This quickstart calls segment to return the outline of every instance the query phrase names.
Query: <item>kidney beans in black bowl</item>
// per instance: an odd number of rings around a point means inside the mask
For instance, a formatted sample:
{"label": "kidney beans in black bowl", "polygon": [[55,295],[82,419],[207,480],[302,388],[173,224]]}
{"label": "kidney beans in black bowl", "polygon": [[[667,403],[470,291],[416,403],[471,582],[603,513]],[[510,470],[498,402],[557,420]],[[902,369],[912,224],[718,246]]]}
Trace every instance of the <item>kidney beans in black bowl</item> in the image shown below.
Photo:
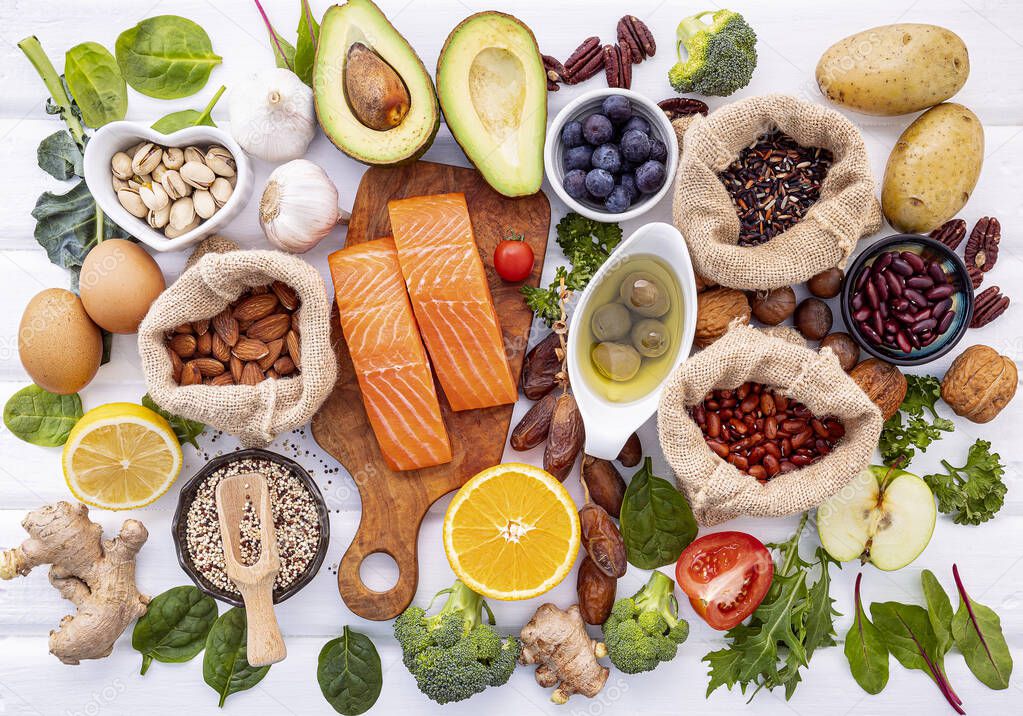
{"label": "kidney beans in black bowl", "polygon": [[973,291],[963,260],[945,245],[931,238],[914,234],[898,234],[876,242],[857,258],[847,272],[843,287],[841,309],[848,331],[865,351],[877,358],[899,365],[920,365],[934,360],[951,350],[965,334],[973,314]]}

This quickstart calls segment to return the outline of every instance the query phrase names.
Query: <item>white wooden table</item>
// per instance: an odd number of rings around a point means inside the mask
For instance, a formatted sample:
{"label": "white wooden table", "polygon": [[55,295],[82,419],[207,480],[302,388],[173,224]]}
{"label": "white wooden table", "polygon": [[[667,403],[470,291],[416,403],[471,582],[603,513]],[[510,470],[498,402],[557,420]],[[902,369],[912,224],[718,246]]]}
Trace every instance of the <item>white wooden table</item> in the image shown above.
{"label": "white wooden table", "polygon": [[[67,285],[67,273],[51,264],[33,238],[30,212],[39,193],[60,186],[35,166],[37,142],[63,125],[44,113],[45,89],[15,43],[35,33],[59,70],[65,49],[90,39],[112,48],[118,33],[145,17],[174,12],[205,26],[224,60],[199,96],[174,102],[155,101],[130,91],[128,119],[149,122],[174,109],[202,106],[221,83],[231,87],[250,71],[273,64],[265,33],[254,5],[246,0],[111,1],[4,0],[0,12],[0,402],[28,383],[15,351],[17,324],[29,298],[44,287]],[[986,125],[985,169],[972,199],[961,215],[971,224],[982,215],[998,215],[1004,228],[1001,260],[988,284],[999,284],[1021,303],[1023,212],[1023,5],[1013,0],[790,0],[784,4],[733,0],[730,7],[744,13],[759,35],[759,65],[751,85],[735,97],[782,91],[822,102],[812,77],[817,58],[830,43],[857,30],[898,21],[936,22],[955,30],[969,46],[973,75],[955,99],[974,109]],[[869,714],[946,713],[947,707],[927,678],[893,663],[890,684],[882,695],[870,698],[853,682],[840,646],[816,653],[792,701],[764,692],[748,707],[742,694],[720,690],[705,701],[707,677],[700,657],[724,642],[684,605],[693,633],[674,662],[629,679],[613,672],[603,693],[591,702],[576,696],[567,706],[553,707],[528,668],[518,669],[508,686],[447,707],[444,714],[501,713],[599,714],[756,712],[763,714]],[[44,567],[28,578],[0,584],[0,714],[71,714],[216,713],[216,695],[202,682],[200,658],[183,665],[155,664],[145,678],[138,676],[139,659],[125,634],[110,658],[67,668],[47,653],[47,634],[70,608],[48,584]],[[992,692],[975,680],[957,654],[947,658],[949,676],[971,714],[1017,713],[1023,692],[1023,455],[1015,444],[1023,416],[1023,399],[1018,399],[993,423],[984,427],[957,420],[957,430],[912,464],[916,471],[933,471],[942,455],[959,464],[976,437],[990,438],[1006,462],[1009,491],[1005,507],[992,523],[964,528],[941,516],[930,546],[914,564],[894,574],[865,569],[865,599],[922,602],[919,570],[931,568],[951,591],[951,563],[957,562],[972,596],[998,610],[1018,666],[1008,692]],[[331,509],[332,539],[327,561],[312,584],[278,610],[290,653],[255,689],[229,698],[228,711],[252,714],[332,714],[314,680],[317,653],[346,623],[372,636],[383,658],[385,687],[373,713],[435,713],[438,707],[420,694],[402,664],[388,624],[367,622],[352,615],[338,597],[334,571],[359,522],[359,498],[351,479],[304,431],[282,436],[272,448],[301,461],[319,481]],[[673,30],[681,17],[718,3],[636,0],[626,4],[597,0],[478,2],[474,0],[381,0],[380,5],[432,69],[448,31],[468,14],[493,7],[515,14],[532,27],[544,51],[563,58],[587,35],[613,40],[617,18],[627,11],[648,21],[660,45],[656,58],[635,68],[634,88],[657,100],[672,94],[664,76],[673,61]],[[60,471],[59,451],[24,444],[4,430],[0,435],[0,546],[22,541],[21,519],[26,511],[69,496]],[[169,527],[177,490],[173,490],[153,506],[130,514],[92,513],[111,533],[128,515],[143,520],[152,534],[139,559],[138,581],[150,595],[188,581],[175,561]],[[145,392],[133,336],[119,336],[114,343],[114,358],[82,393],[86,409],[115,400],[136,401]],[[426,517],[420,539],[421,579],[417,604],[453,580],[439,541],[444,499]],[[332,176],[348,209],[364,167],[341,154],[320,133],[307,154]],[[880,179],[890,147],[911,117],[883,118],[849,115],[863,130],[875,175]],[[984,342],[1019,361],[1023,354],[1020,308],[1015,304],[995,325],[969,334],[965,343]],[[244,247],[265,247],[253,202],[225,233]],[[850,624],[852,585],[859,565],[849,564],[834,577],[841,637]],[[786,538],[797,520],[738,520],[726,528],[750,531],[765,541]],[[211,455],[236,447],[232,438],[205,434],[202,455],[185,446],[184,480]],[[542,600],[494,605],[500,624],[516,632]],[[275,25],[291,37],[298,21],[297,1],[264,0]],[[427,159],[464,164],[465,159],[443,127]],[[343,244],[340,228],[306,257],[327,277],[326,255]],[[363,568],[370,586],[385,587],[395,579],[388,558]],[[603,84],[599,78],[581,87],[550,95],[551,116],[579,91]],[[185,254],[157,256],[169,282],[179,275]],[[563,606],[575,602],[573,577],[545,597]],[[633,568],[620,583],[619,595],[632,594],[647,578]],[[652,422],[641,431],[647,449],[658,452]],[[649,220],[670,220],[669,201],[648,214]],[[256,194],[272,167],[257,161]],[[562,257],[553,245],[545,273],[550,276]],[[951,360],[947,357],[926,369],[940,376]],[[226,122],[226,101],[213,113],[218,122]],[[550,190],[556,221],[565,210]],[[327,0],[313,0],[314,12],[323,13]],[[654,456],[658,474],[666,474],[660,454]],[[805,550],[812,549],[816,535],[806,535]]]}

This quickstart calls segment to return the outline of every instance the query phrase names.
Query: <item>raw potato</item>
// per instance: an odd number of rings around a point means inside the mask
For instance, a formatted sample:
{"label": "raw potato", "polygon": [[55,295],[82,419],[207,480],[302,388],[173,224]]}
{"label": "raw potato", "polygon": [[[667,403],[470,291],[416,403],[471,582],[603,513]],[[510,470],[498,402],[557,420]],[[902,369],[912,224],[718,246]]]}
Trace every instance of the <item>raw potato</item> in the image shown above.
{"label": "raw potato", "polygon": [[91,320],[78,296],[64,289],[52,288],[41,292],[31,299],[23,314],[18,334],[19,357],[27,373],[38,386],[52,393],[69,394],[77,392],[88,384],[96,374],[101,362],[103,349],[100,329]]}
{"label": "raw potato", "polygon": [[946,103],[932,108],[916,119],[900,136],[888,160],[882,187],[882,210],[889,223],[899,231],[910,233],[927,233],[957,214],[969,199],[979,177],[984,157],[984,132],[980,121],[972,111],[960,104]]}
{"label": "raw potato", "polygon": [[873,28],[844,38],[826,50],[816,67],[816,79],[821,92],[832,102],[866,114],[888,116],[912,113],[941,103],[956,94],[966,82],[970,68],[967,48],[959,36],[944,27],[926,24],[901,23]]}

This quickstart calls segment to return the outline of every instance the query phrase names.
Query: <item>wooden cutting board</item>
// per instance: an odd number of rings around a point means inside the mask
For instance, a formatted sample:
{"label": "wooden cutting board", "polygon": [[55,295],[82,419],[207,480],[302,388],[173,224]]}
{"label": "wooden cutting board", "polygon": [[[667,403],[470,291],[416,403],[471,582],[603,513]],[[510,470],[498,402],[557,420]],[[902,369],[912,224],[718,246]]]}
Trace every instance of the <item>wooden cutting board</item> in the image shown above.
{"label": "wooden cutting board", "polygon": [[[333,391],[312,421],[312,434],[320,446],[345,466],[356,482],[362,501],[361,521],[356,534],[340,563],[338,578],[340,594],[352,612],[371,620],[393,619],[413,601],[418,583],[417,547],[420,524],[433,501],[458,488],[478,472],[500,462],[506,441],[513,405],[452,413],[439,384],[436,389],[453,450],[453,462],[427,469],[397,473],[387,468],[365,413],[356,377],[334,308],[331,324],[332,340],[339,362],[339,376]],[[527,284],[538,285],[545,255],[551,217],[549,201],[542,192],[521,199],[509,199],[492,190],[475,170],[427,162],[417,162],[398,168],[370,168],[363,176],[356,196],[347,235],[347,246],[390,235],[387,201],[426,194],[464,193],[502,331],[513,376],[518,380],[533,318],[516,285],[498,278],[493,266],[493,248],[512,230],[525,235],[537,258]],[[360,565],[367,556],[382,552],[392,557],[398,565],[398,581],[384,593],[369,589],[360,578]],[[428,548],[443,551],[440,541]]]}

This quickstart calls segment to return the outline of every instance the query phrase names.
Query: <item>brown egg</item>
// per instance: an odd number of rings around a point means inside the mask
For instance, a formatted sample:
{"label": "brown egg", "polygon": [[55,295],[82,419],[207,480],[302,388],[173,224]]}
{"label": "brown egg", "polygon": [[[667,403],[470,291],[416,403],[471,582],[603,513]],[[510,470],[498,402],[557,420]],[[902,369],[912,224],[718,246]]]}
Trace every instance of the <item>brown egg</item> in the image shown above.
{"label": "brown egg", "polygon": [[153,301],[165,289],[166,284],[160,268],[152,257],[137,244],[123,239],[109,239],[97,245],[87,254],[81,271],[80,284],[81,298],[87,312],[94,322],[104,329],[113,333],[126,334],[135,333]]}
{"label": "brown egg", "polygon": [[21,361],[32,380],[43,389],[57,394],[70,394],[78,391],[90,382],[98,370],[103,352],[101,331],[90,318],[78,296],[64,289],[51,288],[43,291],[32,298],[24,312],[18,332],[18,348]]}

